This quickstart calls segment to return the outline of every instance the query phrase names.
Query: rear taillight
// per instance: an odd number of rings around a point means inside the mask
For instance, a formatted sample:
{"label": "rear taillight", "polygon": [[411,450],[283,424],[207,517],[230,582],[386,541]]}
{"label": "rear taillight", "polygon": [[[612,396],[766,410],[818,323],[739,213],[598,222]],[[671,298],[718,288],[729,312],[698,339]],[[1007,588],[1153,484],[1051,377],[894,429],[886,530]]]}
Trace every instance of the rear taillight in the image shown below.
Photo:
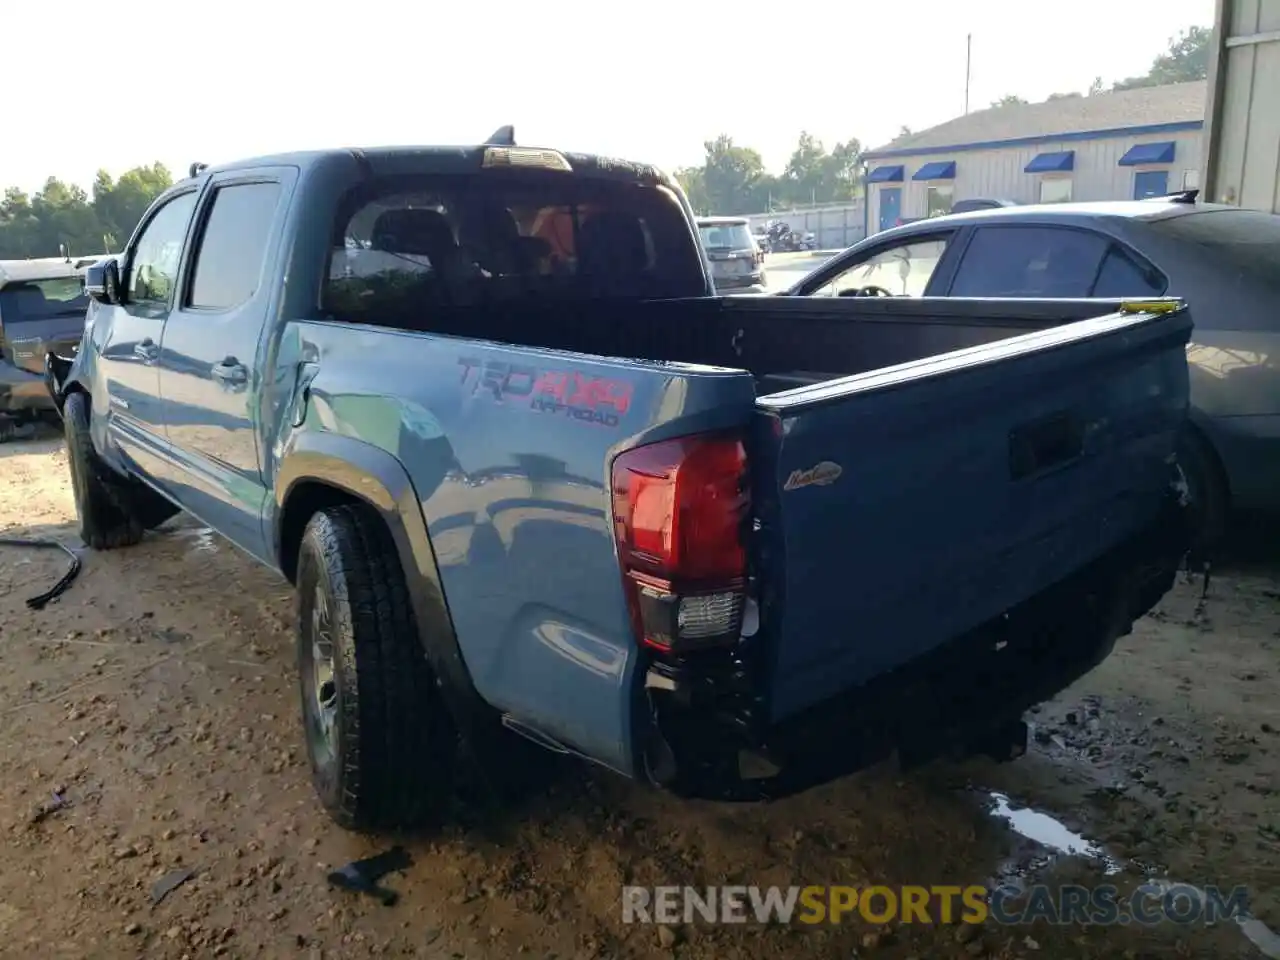
{"label": "rear taillight", "polygon": [[639,642],[658,651],[677,653],[734,642],[740,634],[746,593],[747,563],[745,530],[750,504],[745,448],[738,437],[718,434],[687,437],[634,448],[617,456],[612,473],[614,527],[628,604]]}

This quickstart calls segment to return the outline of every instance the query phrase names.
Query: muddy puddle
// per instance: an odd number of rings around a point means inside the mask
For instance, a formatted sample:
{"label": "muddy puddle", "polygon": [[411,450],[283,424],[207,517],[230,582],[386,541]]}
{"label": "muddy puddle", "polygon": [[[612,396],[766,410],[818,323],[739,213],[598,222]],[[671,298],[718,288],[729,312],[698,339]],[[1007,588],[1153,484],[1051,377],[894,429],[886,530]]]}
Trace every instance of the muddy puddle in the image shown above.
{"label": "muddy puddle", "polygon": [[[1113,881],[1122,874],[1138,878],[1135,889],[1160,902],[1166,912],[1174,917],[1199,918],[1221,901],[1222,893],[1208,891],[1195,885],[1162,876],[1158,868],[1114,855],[1101,844],[1086,837],[1047,812],[1019,804],[1003,792],[987,791],[980,798],[987,813],[1019,838],[1019,855],[1000,863],[991,885],[1025,892],[1031,885],[1042,881],[1051,869],[1068,859],[1085,862]],[[1245,939],[1270,960],[1280,960],[1280,936],[1245,908],[1231,917]]]}

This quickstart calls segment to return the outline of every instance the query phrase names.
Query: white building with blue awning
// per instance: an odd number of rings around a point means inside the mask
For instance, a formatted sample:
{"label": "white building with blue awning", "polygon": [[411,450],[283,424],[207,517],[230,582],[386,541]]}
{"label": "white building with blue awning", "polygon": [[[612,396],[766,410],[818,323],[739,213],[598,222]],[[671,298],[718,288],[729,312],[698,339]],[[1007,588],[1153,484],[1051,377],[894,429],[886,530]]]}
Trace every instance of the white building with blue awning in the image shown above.
{"label": "white building with blue awning", "polygon": [[960,200],[991,200],[1026,203],[1129,199],[1156,196],[1198,187],[1207,83],[1195,82],[1082,96],[1062,97],[1040,103],[1013,105],[978,111],[866,152],[868,234],[913,220],[946,214]]}

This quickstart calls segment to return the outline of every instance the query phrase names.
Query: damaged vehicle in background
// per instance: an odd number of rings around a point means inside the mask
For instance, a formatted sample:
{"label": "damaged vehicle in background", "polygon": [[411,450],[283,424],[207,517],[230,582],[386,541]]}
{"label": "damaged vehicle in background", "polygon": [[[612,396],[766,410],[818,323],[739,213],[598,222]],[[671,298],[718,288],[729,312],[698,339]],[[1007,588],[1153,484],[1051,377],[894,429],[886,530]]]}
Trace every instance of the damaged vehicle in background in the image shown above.
{"label": "damaged vehicle in background", "polygon": [[54,404],[44,384],[45,358],[50,351],[71,359],[80,342],[89,300],[82,285],[85,268],[102,258],[73,258],[65,257],[0,261],[0,442],[14,437],[21,429],[39,418],[58,422]]}
{"label": "damaged vehicle in background", "polygon": [[262,158],[199,171],[157,198],[117,264],[91,267],[87,285],[98,306],[73,364],[49,356],[49,382],[62,412],[81,536],[94,548],[125,547],[181,507],[295,584],[299,700],[314,784],[324,807],[340,825],[369,830],[444,816],[464,765],[476,761],[498,781],[514,781],[525,746],[582,759],[687,796],[748,800],[783,796],[862,767],[896,748],[909,762],[957,749],[1013,757],[1027,745],[1023,712],[1088,672],[1172,586],[1186,543],[1173,446],[1186,417],[1189,312],[1176,301],[871,299],[717,296],[688,201],[674,180],[647,165],[515,145],[509,128],[477,147],[329,150]]}
{"label": "damaged vehicle in background", "polygon": [[755,242],[748,219],[744,217],[704,217],[697,220],[698,232],[712,271],[712,279],[717,291],[728,293],[748,293],[761,294],[766,292],[765,284],[764,253]]}

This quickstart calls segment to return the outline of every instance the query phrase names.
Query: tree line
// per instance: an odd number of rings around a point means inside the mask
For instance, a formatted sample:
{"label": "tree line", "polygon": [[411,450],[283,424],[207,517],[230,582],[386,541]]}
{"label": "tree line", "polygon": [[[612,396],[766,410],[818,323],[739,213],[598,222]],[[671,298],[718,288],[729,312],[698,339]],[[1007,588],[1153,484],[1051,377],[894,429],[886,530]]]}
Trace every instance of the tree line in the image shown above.
{"label": "tree line", "polygon": [[174,182],[169,170],[160,163],[130,169],[115,180],[104,169],[98,172],[90,192],[51,176],[42,188],[31,195],[16,187],[7,188],[0,203],[0,260],[59,256],[64,250],[68,256],[77,256],[119,252],[152,201]]}
{"label": "tree line", "polygon": [[[72,256],[120,251],[151,201],[173,183],[171,174],[162,163],[132,168],[115,180],[105,171],[99,171],[90,191],[51,176],[33,196],[15,187],[7,188],[0,203],[0,259],[58,256],[63,249]],[[767,171],[761,153],[723,134],[705,142],[703,164],[675,171],[697,213],[738,214],[785,210],[799,205],[846,202],[861,195],[864,170],[862,145],[855,136],[830,148],[808,132],[802,132],[784,170],[777,174]],[[1107,87],[1099,77],[1086,92],[1053,93],[1050,100],[1204,79],[1207,74],[1211,30],[1194,25],[1170,40],[1167,50],[1156,58],[1145,74],[1120,80]],[[1028,102],[1011,94],[990,104],[995,109]],[[897,140],[911,135],[912,131],[903,126]]]}
{"label": "tree line", "polygon": [[[675,173],[698,214],[741,214],[780,211],[801,205],[847,202],[861,195],[864,172],[861,144],[856,137],[837,144],[829,151],[811,133],[803,132],[784,170],[779,175],[768,172],[758,151],[737,143],[726,133],[704,143],[705,156],[702,165],[682,168]],[[1047,100],[1092,96],[1103,93],[1199,80],[1207,76],[1211,29],[1194,25],[1170,40],[1166,51],[1155,58],[1147,72],[1106,85],[1101,77],[1095,78],[1087,91],[1054,93]],[[1008,95],[991,103],[991,108],[997,109],[1029,103],[1018,95]],[[903,125],[894,142],[910,137],[914,131]]]}

